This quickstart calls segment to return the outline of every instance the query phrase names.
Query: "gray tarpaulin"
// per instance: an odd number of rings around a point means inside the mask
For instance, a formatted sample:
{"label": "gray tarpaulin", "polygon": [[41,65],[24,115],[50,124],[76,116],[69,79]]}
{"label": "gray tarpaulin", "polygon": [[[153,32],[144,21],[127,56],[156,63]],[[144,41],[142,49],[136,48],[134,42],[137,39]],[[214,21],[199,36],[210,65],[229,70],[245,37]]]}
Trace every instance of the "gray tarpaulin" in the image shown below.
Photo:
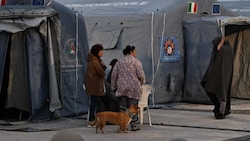
{"label": "gray tarpaulin", "polygon": [[86,57],[89,50],[85,26],[83,16],[75,12],[56,2],[52,2],[47,6],[41,6],[23,5],[12,5],[15,1],[12,3],[6,3],[10,5],[0,7],[0,58],[0,82],[1,89],[0,98],[1,102],[0,111],[0,118],[6,118],[10,117],[8,110],[13,107],[18,110],[28,112],[28,120],[40,120],[49,119],[54,116],[61,117],[78,115],[87,112],[88,106],[88,98],[82,87],[84,77],[86,62]]}
{"label": "gray tarpaulin", "polygon": [[232,97],[250,99],[250,48],[250,44],[249,40],[250,36],[250,18],[248,17],[243,17],[239,16],[239,17],[228,18],[222,19],[218,22],[224,35],[229,41],[231,45],[234,49],[235,58],[234,62],[234,66],[232,82],[232,86],[231,90],[232,94]]}
{"label": "gray tarpaulin", "polygon": [[[208,98],[204,94],[199,83],[202,73],[205,69],[210,54],[208,44],[216,33],[219,33],[219,28],[216,22],[218,15],[212,13],[212,5],[219,2],[215,0],[195,0],[198,4],[197,14],[187,12],[188,0],[107,0],[103,1],[97,0],[57,0],[72,9],[78,11],[85,17],[86,24],[89,42],[91,47],[95,43],[103,43],[105,49],[103,59],[105,64],[109,64],[110,61],[115,58],[119,59],[123,57],[122,50],[126,45],[135,45],[137,52],[137,58],[141,61],[146,74],[146,83],[152,84],[155,88],[149,104],[159,104],[178,101],[187,100],[199,102],[207,102]],[[179,52],[177,61],[167,62],[160,61],[163,54],[161,48],[163,44],[163,40],[168,38],[174,39],[176,47],[176,52]],[[235,16],[230,10],[221,6],[220,12],[220,16]],[[183,29],[183,20],[188,20],[194,23],[187,31]],[[198,18],[203,20],[202,26],[194,22],[199,22]],[[183,36],[188,34],[193,35],[187,38]],[[186,38],[191,40],[186,42]],[[201,52],[204,54],[196,54]],[[195,60],[200,58],[200,60]]]}
{"label": "gray tarpaulin", "polygon": [[22,47],[25,45],[25,40],[22,32],[19,32],[12,35],[10,39],[11,43],[10,48],[10,64],[8,86],[8,93],[6,106],[7,108],[16,107],[20,107],[18,108],[25,111],[29,111],[29,99],[27,87],[26,76],[27,75],[25,71],[26,65],[27,65],[24,60],[25,52],[25,48]]}
{"label": "gray tarpaulin", "polygon": [[212,50],[213,46],[211,41],[214,37],[219,36],[225,36],[226,38],[234,49],[234,64],[233,77],[231,87],[231,96],[237,98],[241,98],[250,99],[250,72],[249,74],[250,66],[250,56],[249,58],[250,50],[249,38],[250,24],[250,19],[246,17],[236,17],[216,16],[218,17],[204,18],[199,18],[187,20],[183,21],[185,45],[186,53],[186,70],[184,98],[187,101],[209,103],[208,98],[206,94],[200,84],[201,79],[202,79],[205,72],[209,63]]}
{"label": "gray tarpaulin", "polygon": [[[134,45],[137,50],[137,58],[142,62],[146,75],[146,83],[152,84],[155,88],[152,97],[152,102],[156,104],[178,101],[187,101],[201,103],[207,103],[208,99],[200,85],[201,78],[204,74],[210,59],[212,45],[211,40],[222,33],[230,40],[231,45],[235,47],[236,57],[235,62],[233,86],[238,89],[232,90],[232,96],[239,97],[249,98],[249,84],[249,52],[248,35],[249,23],[242,25],[237,22],[234,24],[225,24],[225,31],[220,30],[223,26],[218,23],[219,20],[237,16],[229,9],[221,6],[220,13],[212,13],[212,6],[219,2],[215,0],[195,0],[198,4],[197,13],[188,13],[187,8],[189,0],[156,0],[152,1],[140,0],[107,0],[103,1],[95,0],[58,0],[61,4],[56,1],[49,1],[43,6],[23,6],[17,5],[30,3],[30,0],[15,0],[11,1],[15,6],[0,7],[0,44],[0,69],[1,91],[0,100],[1,112],[6,102],[7,91],[10,75],[18,75],[11,72],[17,69],[24,74],[21,78],[16,77],[13,82],[23,78],[22,85],[27,87],[27,89],[23,89],[19,95],[25,95],[23,91],[28,91],[29,96],[29,113],[32,113],[29,119],[35,119],[48,118],[54,110],[58,116],[73,116],[87,111],[88,105],[88,99],[82,87],[84,77],[86,62],[86,57],[90,47],[96,43],[103,43],[105,50],[103,59],[106,65],[114,58],[118,59],[123,57],[122,50],[126,45]],[[179,60],[172,62],[162,62],[161,59],[163,40],[169,37],[174,39],[179,52]],[[28,46],[23,46],[23,43],[18,44],[22,49],[24,58],[22,58],[23,62],[19,60],[13,62],[12,56],[20,57],[22,52],[16,56],[11,48],[13,48],[12,39],[18,35],[23,35],[23,39]],[[13,63],[21,62],[17,68],[13,69]],[[19,109],[25,109],[18,106],[15,107]],[[65,8],[62,4],[69,7]],[[12,86],[17,84],[13,83]]]}
{"label": "gray tarpaulin", "polygon": [[185,67],[186,65],[184,92],[183,98],[185,101],[198,102],[207,103],[210,101],[209,100],[203,88],[200,83],[205,73],[210,60],[211,55],[213,47],[212,42],[213,38],[219,36],[220,36],[220,30],[218,29],[217,20],[220,17],[201,17],[203,18],[198,18],[188,19],[184,21],[183,22],[184,37],[185,43],[186,60]]}

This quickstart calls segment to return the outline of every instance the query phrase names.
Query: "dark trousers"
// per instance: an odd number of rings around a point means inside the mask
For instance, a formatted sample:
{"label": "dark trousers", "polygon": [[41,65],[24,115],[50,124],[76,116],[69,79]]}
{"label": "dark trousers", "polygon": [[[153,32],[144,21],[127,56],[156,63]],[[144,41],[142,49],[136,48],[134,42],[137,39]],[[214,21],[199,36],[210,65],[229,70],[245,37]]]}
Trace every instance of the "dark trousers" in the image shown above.
{"label": "dark trousers", "polygon": [[90,109],[89,114],[89,121],[93,121],[95,118],[96,112],[98,111],[96,111],[98,106],[100,105],[102,101],[101,102],[101,97],[99,96],[90,96],[91,101],[90,106],[90,107],[89,111]]}
{"label": "dark trousers", "polygon": [[207,94],[209,97],[211,101],[214,105],[214,107],[213,111],[216,115],[217,114],[219,113],[224,115],[226,113],[230,113],[231,107],[231,102],[229,93],[227,96],[227,100],[225,101],[221,101],[223,100],[218,99],[216,95],[212,93],[208,92],[207,93]]}
{"label": "dark trousers", "polygon": [[[118,103],[119,103],[119,107],[120,111],[126,111],[130,105],[138,105],[138,100],[131,98],[125,97],[127,96],[123,96],[121,97],[117,97]],[[132,118],[132,119],[130,123],[132,129],[133,128],[137,127],[137,122],[139,118],[138,119],[138,114],[135,114]]]}

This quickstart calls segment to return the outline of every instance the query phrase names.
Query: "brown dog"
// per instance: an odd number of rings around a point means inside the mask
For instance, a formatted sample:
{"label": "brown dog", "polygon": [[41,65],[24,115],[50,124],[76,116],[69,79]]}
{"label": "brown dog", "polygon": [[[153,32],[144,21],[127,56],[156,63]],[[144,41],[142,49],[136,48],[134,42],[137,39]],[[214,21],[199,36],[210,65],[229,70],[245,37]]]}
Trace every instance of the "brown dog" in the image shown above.
{"label": "brown dog", "polygon": [[128,133],[127,126],[130,122],[132,118],[132,116],[138,113],[139,113],[139,107],[135,105],[131,105],[128,109],[127,111],[119,112],[105,111],[97,113],[97,114],[93,123],[92,126],[96,125],[96,133],[98,132],[98,128],[100,129],[103,134],[104,134],[104,130],[103,129],[107,122],[120,126],[120,127],[117,132],[124,131],[126,133]]}

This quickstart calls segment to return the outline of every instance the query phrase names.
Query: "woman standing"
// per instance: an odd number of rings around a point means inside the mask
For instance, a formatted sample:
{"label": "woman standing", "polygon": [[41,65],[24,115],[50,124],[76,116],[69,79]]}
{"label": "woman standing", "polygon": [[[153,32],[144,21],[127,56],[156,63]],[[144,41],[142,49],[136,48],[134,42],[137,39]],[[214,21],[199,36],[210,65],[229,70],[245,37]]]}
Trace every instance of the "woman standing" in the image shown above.
{"label": "woman standing", "polygon": [[103,47],[101,44],[97,44],[93,46],[92,45],[91,51],[88,55],[87,60],[88,63],[87,66],[85,86],[86,88],[86,92],[90,97],[91,101],[90,105],[89,118],[88,116],[89,122],[88,126],[90,126],[95,117],[97,107],[102,103],[101,96],[104,96],[106,90],[105,89],[104,85],[105,75],[105,71],[106,67],[101,59],[101,58],[103,55]]}
{"label": "woman standing", "polygon": [[231,86],[233,71],[233,66],[234,58],[233,49],[230,45],[228,41],[226,41],[225,37],[221,38],[222,37],[215,37],[212,42],[214,46],[214,48],[212,54],[210,63],[201,83],[203,87],[214,106],[213,112],[216,119],[224,119],[226,115],[230,115],[231,105],[230,99],[231,91]]}
{"label": "woman standing", "polygon": [[[141,97],[142,91],[142,85],[145,80],[145,76],[141,62],[136,58],[136,51],[134,46],[130,46],[128,45],[123,51],[124,57],[117,62],[113,69],[112,75],[111,78],[111,89],[116,92],[116,96],[120,107],[120,111],[126,111],[129,106],[132,105],[138,105],[138,102]],[[135,131],[140,130],[136,123],[138,120],[138,115],[136,115],[132,117],[132,121],[130,123],[132,131]]]}

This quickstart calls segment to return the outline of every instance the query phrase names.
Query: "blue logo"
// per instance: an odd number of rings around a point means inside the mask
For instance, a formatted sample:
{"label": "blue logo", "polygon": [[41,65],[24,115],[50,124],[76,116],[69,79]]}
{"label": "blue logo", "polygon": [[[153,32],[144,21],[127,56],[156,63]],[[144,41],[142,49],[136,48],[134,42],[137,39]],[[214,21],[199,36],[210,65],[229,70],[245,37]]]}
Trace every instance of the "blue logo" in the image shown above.
{"label": "blue logo", "polygon": [[221,7],[221,5],[219,4],[213,4],[212,7],[212,14],[216,15],[220,15]]}

